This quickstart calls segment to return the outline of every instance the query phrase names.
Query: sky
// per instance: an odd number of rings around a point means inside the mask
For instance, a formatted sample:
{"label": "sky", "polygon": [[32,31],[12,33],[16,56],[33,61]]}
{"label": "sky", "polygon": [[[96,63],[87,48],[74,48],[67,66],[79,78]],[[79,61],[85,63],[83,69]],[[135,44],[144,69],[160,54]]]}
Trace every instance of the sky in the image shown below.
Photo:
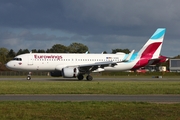
{"label": "sky", "polygon": [[12,49],[16,52],[20,49],[26,49],[30,50],[35,49],[42,49],[46,50],[51,48],[54,44],[61,44],[67,46],[74,42],[81,43],[88,46],[90,53],[100,53],[104,51],[111,53],[113,49],[126,49],[139,51],[142,47],[155,31],[158,28],[166,28],[166,33],[161,52],[162,55],[172,57],[180,55],[180,6],[180,0],[134,0],[136,1],[128,0],[0,0],[0,48],[4,47],[8,49]]}

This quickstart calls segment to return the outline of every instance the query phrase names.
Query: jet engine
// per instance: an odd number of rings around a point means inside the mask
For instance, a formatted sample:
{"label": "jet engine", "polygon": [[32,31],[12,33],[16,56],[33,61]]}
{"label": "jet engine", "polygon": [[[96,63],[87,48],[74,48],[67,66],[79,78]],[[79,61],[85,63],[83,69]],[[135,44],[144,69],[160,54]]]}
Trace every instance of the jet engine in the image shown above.
{"label": "jet engine", "polygon": [[75,77],[73,78],[77,77],[78,73],[79,73],[79,69],[75,67],[66,67],[62,69],[62,76],[65,78],[72,78]]}

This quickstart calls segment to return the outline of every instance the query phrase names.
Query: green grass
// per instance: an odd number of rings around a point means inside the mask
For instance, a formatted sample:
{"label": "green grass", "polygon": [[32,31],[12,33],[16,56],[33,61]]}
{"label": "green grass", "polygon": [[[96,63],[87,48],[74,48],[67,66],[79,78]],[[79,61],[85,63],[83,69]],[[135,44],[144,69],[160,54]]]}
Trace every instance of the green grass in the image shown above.
{"label": "green grass", "polygon": [[48,120],[176,120],[180,119],[180,104],[164,104],[146,103],[142,102],[138,103],[134,102],[84,102],[32,102],[28,101],[26,102],[0,102],[0,118],[4,120],[14,119],[19,120],[23,119],[24,120],[37,120],[41,119]]}
{"label": "green grass", "polygon": [[127,94],[131,95],[136,94],[180,94],[180,81],[90,81],[92,82],[84,81],[28,81],[24,80],[26,81],[0,81],[0,94]]}
{"label": "green grass", "polygon": [[[180,103],[162,104],[155,103],[137,102],[91,102],[93,101],[85,102],[59,102],[47,101],[49,102],[41,101],[0,101],[0,119],[5,120],[15,119],[16,120],[42,120],[40,119],[49,120],[176,120],[180,119]],[[136,94],[180,94],[180,81],[161,81],[158,78],[157,81],[145,81],[147,80],[139,81],[93,81],[87,82],[89,81],[26,81],[28,80],[20,81],[14,81],[10,78],[12,80],[0,81],[0,94],[127,94],[131,95]]]}

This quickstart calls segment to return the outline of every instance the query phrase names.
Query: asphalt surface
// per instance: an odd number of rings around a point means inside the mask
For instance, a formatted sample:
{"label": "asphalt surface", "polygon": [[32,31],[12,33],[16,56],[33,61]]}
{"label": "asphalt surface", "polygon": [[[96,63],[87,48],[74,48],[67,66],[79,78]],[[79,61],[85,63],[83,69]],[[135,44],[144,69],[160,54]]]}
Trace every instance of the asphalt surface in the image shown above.
{"label": "asphalt surface", "polygon": [[171,103],[175,103],[180,102],[180,95],[103,95],[85,94],[73,94],[51,95],[47,94],[49,95],[0,95],[0,101],[110,101],[127,102],[148,102]]}
{"label": "asphalt surface", "polygon": [[[44,94],[42,95],[0,95],[0,101],[110,101],[129,102],[151,102],[170,103],[175,103],[180,102],[180,95],[119,95],[95,94],[53,94]],[[180,78],[97,78],[93,80],[96,81],[171,81],[180,81]],[[58,82],[67,81],[77,81],[77,79],[73,79],[55,78],[32,78],[32,81],[60,81]],[[0,78],[0,81],[12,80],[18,81],[27,80],[24,78]]]}
{"label": "asphalt surface", "polygon": [[[109,78],[111,77],[107,78],[97,78],[93,77],[95,78],[91,81],[180,81],[180,77],[174,78],[154,78],[153,76],[151,77],[142,77],[144,78],[140,77],[142,78],[136,77],[121,77],[123,78],[119,77],[120,78],[115,77]],[[39,77],[41,78],[33,77],[33,75],[30,81],[60,81],[58,82],[63,81],[80,81],[78,80],[76,79],[78,78],[65,78],[59,77],[61,78],[57,77],[43,77],[45,78]],[[4,78],[0,77],[0,81],[5,80],[21,81],[27,80],[26,79],[26,75],[23,79],[23,77],[19,78],[13,77],[15,78]],[[85,78],[84,81],[86,81]]]}

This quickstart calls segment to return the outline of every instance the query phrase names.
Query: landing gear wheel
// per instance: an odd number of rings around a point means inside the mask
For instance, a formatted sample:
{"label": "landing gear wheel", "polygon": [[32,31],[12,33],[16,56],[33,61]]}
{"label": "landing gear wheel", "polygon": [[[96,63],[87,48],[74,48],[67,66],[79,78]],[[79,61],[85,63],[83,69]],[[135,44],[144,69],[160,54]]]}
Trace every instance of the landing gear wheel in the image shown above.
{"label": "landing gear wheel", "polygon": [[80,74],[77,76],[78,80],[83,80],[84,78],[85,77],[81,74]]}
{"label": "landing gear wheel", "polygon": [[86,78],[88,81],[92,81],[93,79],[94,78],[90,75],[89,74]]}
{"label": "landing gear wheel", "polygon": [[31,76],[27,76],[27,80],[31,80]]}

